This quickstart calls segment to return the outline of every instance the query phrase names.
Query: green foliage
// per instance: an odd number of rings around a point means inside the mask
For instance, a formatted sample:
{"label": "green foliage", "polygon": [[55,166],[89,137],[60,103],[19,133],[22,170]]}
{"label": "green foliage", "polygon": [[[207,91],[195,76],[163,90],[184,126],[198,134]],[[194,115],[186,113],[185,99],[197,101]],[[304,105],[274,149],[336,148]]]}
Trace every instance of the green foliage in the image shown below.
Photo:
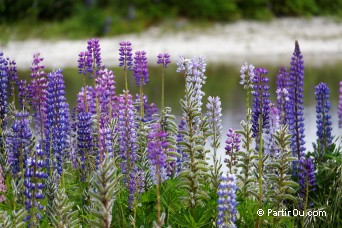
{"label": "green foliage", "polygon": [[23,228],[27,226],[26,222],[23,221],[23,220],[27,215],[27,210],[26,212],[25,208],[21,208],[21,209],[17,211],[13,210],[11,215],[9,217],[7,214],[7,218],[3,221],[2,227],[5,228]]}
{"label": "green foliage", "polygon": [[292,152],[290,149],[290,143],[291,135],[287,133],[288,129],[287,125],[279,127],[281,128],[273,136],[276,140],[276,144],[279,151],[279,157],[275,159],[273,163],[268,165],[276,171],[268,175],[270,180],[271,180],[273,188],[269,192],[269,197],[272,203],[272,209],[275,210],[287,209],[286,205],[283,203],[289,200],[296,204],[297,200],[295,196],[296,194],[296,190],[299,187],[297,183],[291,180],[291,175],[289,175],[291,167],[292,162],[296,160],[296,158],[292,156]]}
{"label": "green foliage", "polygon": [[115,200],[117,193],[118,195],[120,185],[119,184],[120,179],[122,175],[117,175],[117,169],[114,165],[113,159],[106,157],[101,165],[99,166],[97,171],[93,178],[92,183],[94,190],[89,192],[93,203],[93,208],[89,211],[94,219],[90,220],[91,227],[104,227],[109,228],[112,220],[112,210]]}
{"label": "green foliage", "polygon": [[68,227],[72,228],[77,227],[82,227],[79,225],[79,221],[77,217],[77,211],[73,211],[72,208],[74,205],[74,203],[69,202],[68,198],[65,193],[65,189],[59,189],[57,192],[52,204],[52,206],[48,205],[48,209],[51,213],[49,217],[53,226],[53,227],[60,228]]}

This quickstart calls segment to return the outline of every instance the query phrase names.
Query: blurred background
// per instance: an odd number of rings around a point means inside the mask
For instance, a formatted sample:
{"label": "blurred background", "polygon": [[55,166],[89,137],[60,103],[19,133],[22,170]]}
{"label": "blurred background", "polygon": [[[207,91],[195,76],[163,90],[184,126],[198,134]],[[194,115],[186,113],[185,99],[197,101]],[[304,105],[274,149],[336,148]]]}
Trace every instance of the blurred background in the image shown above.
{"label": "blurred background", "polygon": [[[161,52],[167,52],[171,54],[172,63],[166,72],[166,105],[170,105],[178,118],[181,114],[179,100],[184,96],[184,75],[176,72],[176,64],[179,54],[184,54],[187,59],[201,54],[208,60],[207,73],[208,78],[204,90],[207,96],[220,96],[222,101],[224,133],[230,128],[238,129],[240,120],[245,119],[244,106],[245,95],[243,89],[239,84],[239,68],[246,61],[257,66],[269,69],[272,98],[275,102],[275,82],[279,67],[283,65],[289,68],[290,59],[294,49],[294,41],[298,40],[304,57],[305,65],[305,81],[304,85],[306,132],[307,148],[312,149],[312,143],[316,139],[314,86],[321,82],[327,83],[331,91],[331,111],[334,135],[342,135],[341,129],[337,128],[338,82],[342,80],[342,0],[15,0],[0,0],[0,48],[5,55],[17,61],[20,78],[30,78],[29,70],[33,53],[40,51],[48,72],[59,67],[63,67],[66,84],[68,102],[74,107],[76,100],[76,96],[82,85],[82,78],[77,72],[78,52],[86,50],[86,40],[95,37],[100,39],[103,61],[106,66],[115,71],[117,92],[123,91],[122,69],[118,68],[118,58],[119,41],[130,40],[133,44],[133,51],[146,50],[149,62],[150,82],[145,90],[151,102],[160,104],[160,81],[161,70],[156,64],[156,55]],[[130,74],[130,89],[132,93],[137,91],[132,74]]]}

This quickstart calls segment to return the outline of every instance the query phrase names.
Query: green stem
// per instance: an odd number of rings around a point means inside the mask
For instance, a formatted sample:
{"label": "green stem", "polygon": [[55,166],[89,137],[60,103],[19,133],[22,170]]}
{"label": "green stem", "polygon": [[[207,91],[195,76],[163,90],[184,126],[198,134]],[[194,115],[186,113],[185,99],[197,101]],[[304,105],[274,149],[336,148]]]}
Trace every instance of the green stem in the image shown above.
{"label": "green stem", "polygon": [[164,109],[164,82],[165,84],[164,79],[164,67],[162,67],[162,84],[161,88],[162,86],[161,91],[161,119],[163,119]]}

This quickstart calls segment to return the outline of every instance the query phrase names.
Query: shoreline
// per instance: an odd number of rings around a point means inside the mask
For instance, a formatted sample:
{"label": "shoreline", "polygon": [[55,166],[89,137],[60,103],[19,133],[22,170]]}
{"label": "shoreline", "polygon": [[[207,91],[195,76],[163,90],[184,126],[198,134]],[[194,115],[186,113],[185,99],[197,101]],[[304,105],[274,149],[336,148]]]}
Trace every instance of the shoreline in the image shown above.
{"label": "shoreline", "polygon": [[[118,64],[118,57],[119,41],[128,40],[132,42],[133,51],[146,50],[149,63],[153,65],[159,52],[168,52],[171,56],[173,63],[177,61],[179,54],[183,54],[187,58],[194,56],[203,56],[211,64],[227,64],[240,65],[247,61],[254,64],[288,64],[294,49],[294,41],[298,40],[306,65],[315,66],[338,63],[342,61],[342,24],[331,19],[318,17],[309,19],[297,18],[289,18],[275,19],[269,22],[242,21],[224,24],[217,23],[209,28],[201,30],[195,28],[191,31],[165,31],[160,27],[152,27],[139,34],[128,34],[107,38],[99,38],[103,63],[110,68]],[[78,53],[87,49],[87,40],[60,40],[56,41],[36,40],[28,40],[26,41],[10,41],[6,44],[0,46],[5,55],[16,61],[18,68],[30,68],[33,53],[40,51],[46,67],[54,68],[77,67]]]}

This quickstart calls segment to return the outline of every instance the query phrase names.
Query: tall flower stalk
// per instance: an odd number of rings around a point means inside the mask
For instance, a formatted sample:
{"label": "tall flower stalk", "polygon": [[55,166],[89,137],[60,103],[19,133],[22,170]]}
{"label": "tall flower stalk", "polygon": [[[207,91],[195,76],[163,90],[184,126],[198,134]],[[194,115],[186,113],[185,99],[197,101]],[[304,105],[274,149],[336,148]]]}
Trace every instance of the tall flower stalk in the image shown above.
{"label": "tall flower stalk", "polygon": [[331,144],[333,139],[332,134],[332,126],[331,117],[329,113],[330,109],[330,103],[329,99],[330,91],[328,86],[324,83],[319,83],[315,88],[315,93],[317,102],[316,109],[316,115],[317,119],[316,122],[317,126],[317,130],[316,134],[318,138],[317,141],[317,149],[316,147],[317,152],[318,164],[322,163],[322,158],[324,154],[328,149]]}
{"label": "tall flower stalk", "polygon": [[[270,94],[268,92],[269,88],[270,88],[268,84],[269,80],[266,76],[262,76],[268,73],[267,69],[261,68],[256,68],[255,71],[255,75],[252,80],[253,80],[253,98],[252,121],[252,128],[253,134],[252,136],[256,138],[256,147],[258,154],[258,168],[257,175],[259,187],[258,198],[259,205],[259,209],[263,208],[262,207],[263,199],[263,176],[264,166],[263,162],[264,158],[264,145],[263,134],[269,134],[269,117],[270,109],[269,105],[270,103],[269,98]],[[257,227],[261,226],[260,225],[260,217],[258,217]]]}
{"label": "tall flower stalk", "polygon": [[[228,130],[226,142],[226,147],[225,147],[227,158],[225,158],[224,162],[225,162],[228,168],[230,174],[236,174],[237,170],[236,164],[237,166],[237,161],[236,156],[237,158],[237,152],[239,152],[240,148],[240,141],[241,143],[240,137],[241,135],[237,133],[232,129],[231,128]],[[236,168],[233,170],[234,166]]]}
{"label": "tall flower stalk", "polygon": [[304,122],[304,112],[303,114],[304,108],[303,103],[304,93],[303,95],[304,89],[303,90],[304,82],[304,61],[300,49],[298,42],[296,40],[295,45],[295,49],[293,55],[291,59],[290,78],[291,84],[289,87],[289,91],[290,96],[289,98],[291,103],[290,108],[288,119],[289,129],[292,135],[292,141],[291,145],[293,154],[297,156],[298,160],[304,155],[305,147]]}

